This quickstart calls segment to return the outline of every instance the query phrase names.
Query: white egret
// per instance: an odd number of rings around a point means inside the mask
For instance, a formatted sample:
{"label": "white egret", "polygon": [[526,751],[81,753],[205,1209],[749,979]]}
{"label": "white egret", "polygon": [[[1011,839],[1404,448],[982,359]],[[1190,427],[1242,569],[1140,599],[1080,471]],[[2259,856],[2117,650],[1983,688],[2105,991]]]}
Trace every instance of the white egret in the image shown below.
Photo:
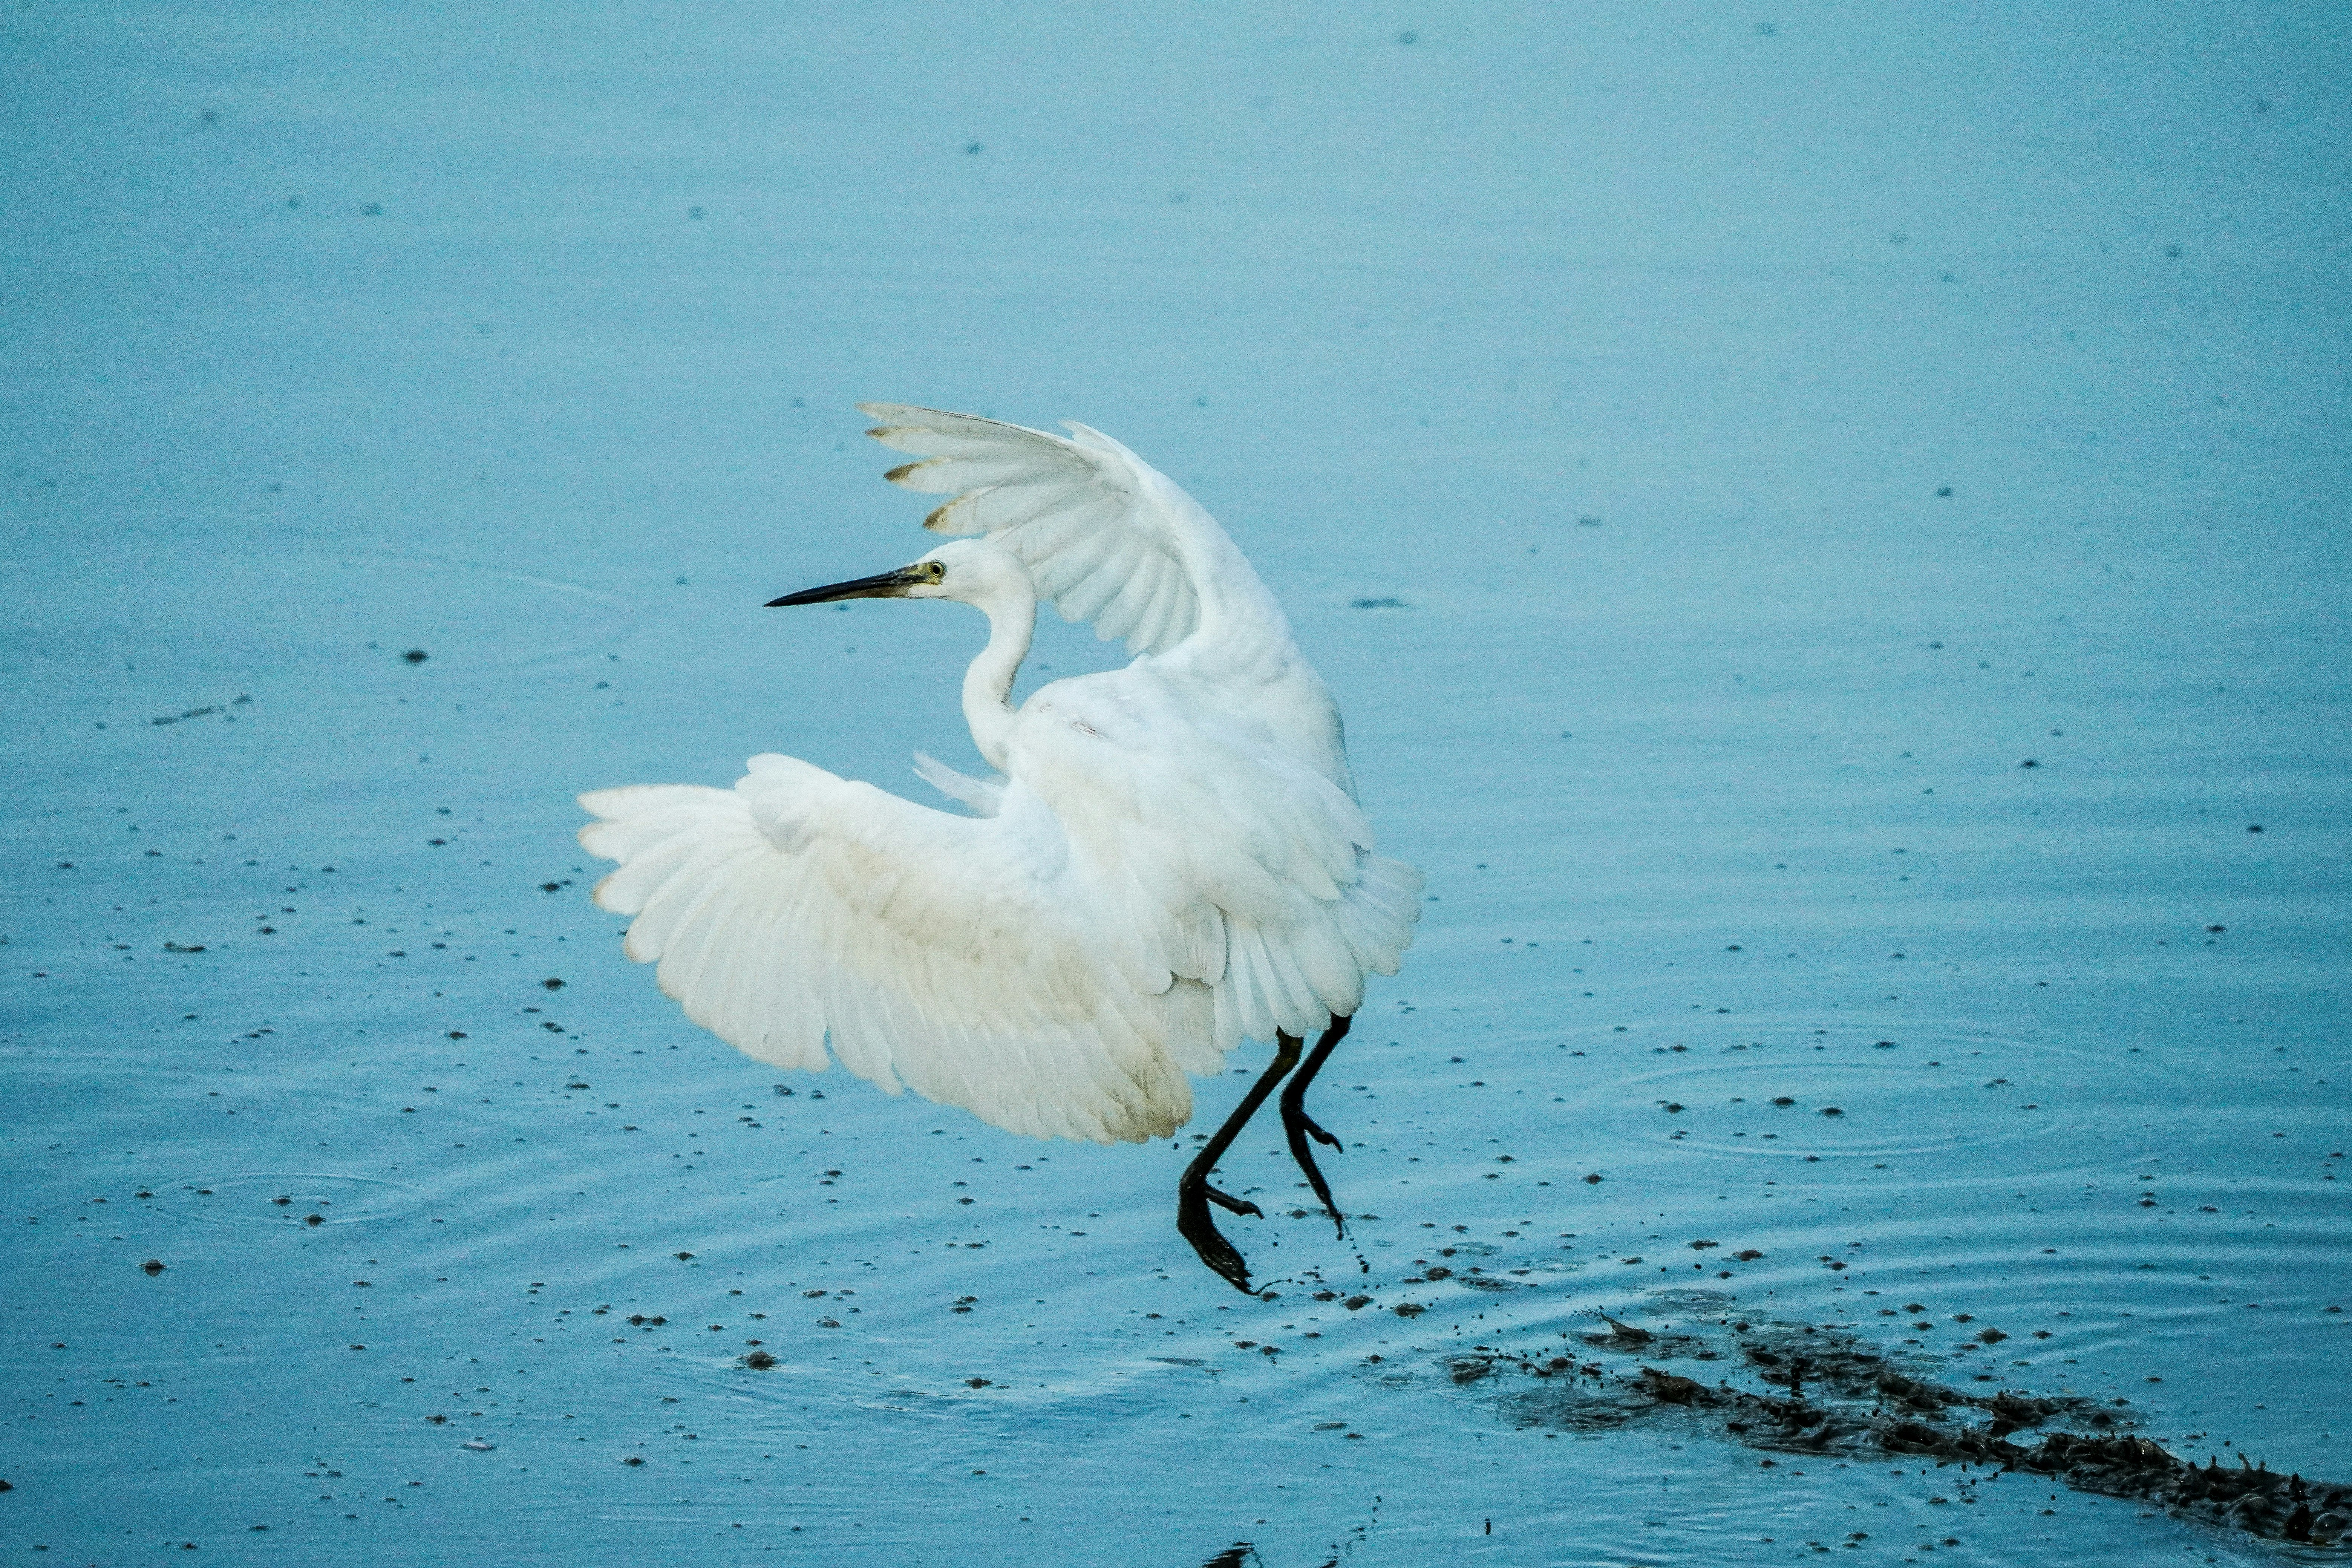
{"label": "white egret", "polygon": [[[1260,1215],[1262,1210],[1208,1184],[1221,1156],[1279,1081],[1297,1068],[1279,1104],[1291,1151],[1335,1223],[1345,1225],[1307,1142],[1339,1144],[1304,1111],[1303,1094],[1347,1030],[1370,973],[1393,973],[1419,916],[1420,872],[1381,856],[1355,797],[1338,711],[1271,595],[1225,532],[1192,499],[1113,439],[1073,423],[1069,438],[974,416],[899,405],[862,405],[883,444],[925,458],[887,476],[909,489],[954,496],[924,521],[950,540],[904,568],[773,599],[788,606],[862,597],[957,600],[985,613],[991,636],[964,675],[961,703],[977,749],[1003,777],[969,779],[919,753],[917,771],[973,815],[932,810],[782,754],[755,755],[733,789],[649,784],[589,792],[582,845],[620,865],[594,889],[600,907],[634,917],[625,945],[696,1023],[765,1063],[823,1070],[826,1039],[849,1070],[895,1094],[904,1086],[1011,1131],[1107,1142],[1169,1136],[1192,1115],[1189,1074],[1213,1074],[1244,1037],[1276,1040],[1273,1060],[1181,1178],[1178,1227],[1211,1268],[1246,1291],[1247,1264],[1211,1222],[1207,1205]],[[1138,655],[1124,669],[1052,681],[1015,709],[1009,696],[1043,597]]]}

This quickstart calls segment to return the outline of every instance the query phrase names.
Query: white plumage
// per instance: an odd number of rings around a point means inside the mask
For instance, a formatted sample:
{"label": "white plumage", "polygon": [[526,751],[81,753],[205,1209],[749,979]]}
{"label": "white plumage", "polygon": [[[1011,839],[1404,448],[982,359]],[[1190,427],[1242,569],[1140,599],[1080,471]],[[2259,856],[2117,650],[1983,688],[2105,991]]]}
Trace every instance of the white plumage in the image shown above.
{"label": "white plumage", "polygon": [[[1211,1074],[1244,1037],[1304,1037],[1355,1012],[1370,973],[1393,973],[1419,912],[1420,873],[1380,855],[1354,796],[1336,710],[1272,597],[1223,530],[1185,493],[1110,438],[1073,424],[1071,439],[955,413],[866,404],[883,443],[924,458],[888,476],[908,488],[952,496],[925,524],[955,538],[899,572],[790,596],[780,604],[866,596],[959,599],[987,613],[992,636],[964,679],[964,706],[976,745],[1003,779],[971,780],[919,753],[917,771],[974,815],[933,810],[788,756],[757,755],[733,790],[661,784],[600,790],[579,797],[596,820],[579,835],[589,852],[620,863],[594,889],[600,906],[631,917],[626,952],[649,963],[691,1019],[761,1061],[821,1071],[831,1048],[847,1068],[895,1093],[903,1086],[1016,1132],[1108,1142],[1169,1135],[1191,1115],[1190,1074]],[[1127,668],[1045,685],[1016,710],[1007,699],[1042,597],[1138,653]]]}

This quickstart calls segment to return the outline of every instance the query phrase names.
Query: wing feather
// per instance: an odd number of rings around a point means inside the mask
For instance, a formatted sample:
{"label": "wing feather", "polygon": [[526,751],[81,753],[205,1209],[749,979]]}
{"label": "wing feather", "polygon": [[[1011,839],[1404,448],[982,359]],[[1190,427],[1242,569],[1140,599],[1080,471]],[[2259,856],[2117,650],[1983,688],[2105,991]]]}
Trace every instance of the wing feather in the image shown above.
{"label": "wing feather", "polygon": [[956,536],[995,532],[1049,517],[1058,517],[1095,502],[1099,495],[1098,488],[1089,483],[1040,484],[991,487],[971,490],[934,510],[925,520],[924,526],[933,531]]}
{"label": "wing feather", "polygon": [[1171,588],[1169,569],[1163,563],[1153,583],[1151,598],[1139,616],[1129,639],[1139,647],[1173,645],[1169,636],[1172,624],[1171,610],[1176,597]]}
{"label": "wing feather", "polygon": [[902,1085],[1019,1131],[1111,1140],[1166,1135],[1190,1115],[1190,1089],[1169,1047],[1168,1023],[1198,1006],[1171,1007],[1165,998],[1176,977],[1161,970],[1156,992],[1141,992],[1102,951],[1088,892],[1057,869],[1055,818],[1040,801],[1018,791],[1006,816],[969,818],[931,811],[790,759],[761,758],[738,790],[671,795],[599,791],[585,801],[611,814],[583,829],[583,846],[628,857],[598,888],[603,906],[635,915],[627,943],[692,1019],[753,1055],[789,1065],[822,1065],[822,1037],[849,1069],[895,1092]]}
{"label": "wing feather", "polygon": [[778,983],[789,968],[789,957],[775,954],[775,900],[772,898],[761,898],[750,922],[744,952],[749,960],[739,1029],[744,1051],[760,1059],[769,1059],[781,1032]]}
{"label": "wing feather", "polygon": [[[927,517],[926,527],[949,534],[982,533],[1018,555],[1066,619],[1092,622],[1104,640],[1124,637],[1136,654],[1161,654],[1195,630],[1203,595],[1239,595],[1258,615],[1273,613],[1260,584],[1215,523],[1171,482],[1114,440],[1076,424],[1069,437],[971,416],[899,405],[861,404],[859,408],[881,423],[868,433],[884,445],[919,457],[886,476],[903,488],[954,497]],[[1130,599],[1122,589],[1148,560],[1173,571],[1178,605],[1162,618],[1146,619],[1152,595]]]}
{"label": "wing feather", "polygon": [[775,900],[767,888],[757,888],[742,926],[742,934],[732,958],[740,972],[730,990],[736,1003],[721,1037],[744,1039],[746,1051],[756,1057],[765,1053],[777,1021],[776,984],[789,963],[775,961]]}
{"label": "wing feather", "polygon": [[[1041,595],[1053,602],[1068,621],[1083,620],[1072,600],[1108,567],[1126,542],[1120,534],[1108,528],[1086,528],[1075,525],[1052,532],[1039,531],[1042,553],[1030,566]],[[1065,535],[1069,542],[1055,542]]]}
{"label": "wing feather", "polygon": [[953,494],[979,488],[1035,483],[1081,471],[1075,465],[1044,468],[1015,456],[973,458],[943,456],[890,469],[885,476],[888,481],[919,493]]}
{"label": "wing feather", "polygon": [[1102,547],[1090,552],[1090,563],[1085,574],[1062,596],[1058,607],[1067,619],[1097,625],[1097,631],[1107,641],[1120,635],[1106,612],[1128,584],[1130,574],[1149,549],[1124,536],[1108,532],[1100,536]]}
{"label": "wing feather", "polygon": [[1239,999],[1249,1037],[1268,1038],[1283,1026],[1272,992],[1272,976],[1264,946],[1261,929],[1255,921],[1238,923],[1240,965],[1230,972],[1239,989]]}
{"label": "wing feather", "polygon": [[1150,607],[1163,572],[1169,569],[1164,558],[1148,550],[1139,549],[1132,552],[1133,563],[1110,601],[1099,610],[1094,619],[1114,639],[1128,639],[1140,632],[1145,612]]}
{"label": "wing feather", "polygon": [[[642,911],[629,929],[624,950],[632,959],[646,962],[659,959],[680,919],[690,911],[693,893],[705,886],[705,874],[723,855],[725,847],[698,843],[646,899]],[[709,829],[698,821],[686,831],[699,836]]]}
{"label": "wing feather", "polygon": [[916,752],[914,772],[943,794],[964,804],[977,816],[995,816],[1001,808],[1005,781],[1001,777],[986,780],[973,778],[957,772],[926,752]]}

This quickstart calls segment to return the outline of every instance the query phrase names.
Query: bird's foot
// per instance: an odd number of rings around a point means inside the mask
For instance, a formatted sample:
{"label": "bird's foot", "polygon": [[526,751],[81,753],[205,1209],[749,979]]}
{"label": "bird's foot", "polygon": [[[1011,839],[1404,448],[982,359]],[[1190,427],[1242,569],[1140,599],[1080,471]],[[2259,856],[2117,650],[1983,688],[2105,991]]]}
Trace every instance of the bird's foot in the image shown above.
{"label": "bird's foot", "polygon": [[1181,1184],[1177,1229],[1192,1247],[1203,1264],[1239,1290],[1254,1294],[1245,1260],[1213,1224],[1207,1205],[1212,1199],[1237,1212],[1261,1213],[1255,1205],[1234,1199],[1202,1182]]}
{"label": "bird's foot", "polygon": [[1286,1100],[1281,1109],[1290,1152],[1342,1238],[1346,1236],[1344,1218],[1307,1143],[1310,1137],[1333,1148],[1341,1148],[1340,1141],[1316,1123],[1297,1104]]}

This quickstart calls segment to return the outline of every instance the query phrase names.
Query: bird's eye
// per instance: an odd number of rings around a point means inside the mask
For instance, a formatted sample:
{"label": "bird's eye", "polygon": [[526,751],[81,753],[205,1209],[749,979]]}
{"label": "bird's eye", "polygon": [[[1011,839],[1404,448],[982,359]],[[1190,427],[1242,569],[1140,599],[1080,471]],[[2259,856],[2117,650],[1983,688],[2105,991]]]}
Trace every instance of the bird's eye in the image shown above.
{"label": "bird's eye", "polygon": [[944,563],[934,562],[928,563],[928,574],[935,581],[943,580],[946,571]]}

